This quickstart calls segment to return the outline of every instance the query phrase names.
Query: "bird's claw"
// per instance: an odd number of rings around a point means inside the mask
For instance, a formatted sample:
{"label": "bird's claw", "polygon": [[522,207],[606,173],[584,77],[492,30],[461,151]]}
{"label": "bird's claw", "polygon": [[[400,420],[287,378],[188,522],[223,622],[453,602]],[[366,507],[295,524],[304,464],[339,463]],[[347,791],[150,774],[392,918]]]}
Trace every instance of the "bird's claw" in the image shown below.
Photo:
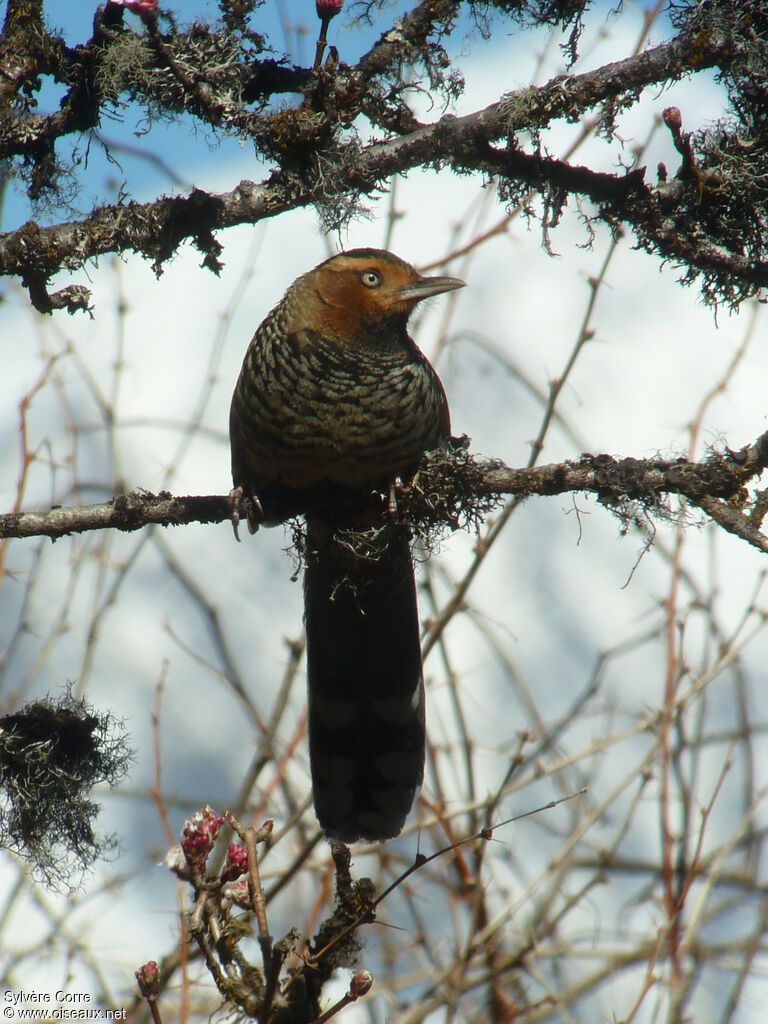
{"label": "bird's claw", "polygon": [[240,513],[241,505],[244,494],[242,486],[238,486],[230,490],[228,497],[228,502],[230,510],[230,518],[232,523],[235,539],[240,542],[239,531],[239,526],[241,517]]}
{"label": "bird's claw", "polygon": [[[240,542],[239,527],[245,494],[241,485],[232,489],[229,493],[228,498],[230,509],[230,516],[236,541]],[[258,530],[259,522],[264,520],[263,508],[259,499],[255,494],[249,497],[250,508],[247,514],[249,532],[254,533]]]}
{"label": "bird's claw", "polygon": [[265,521],[264,510],[258,496],[254,494],[250,498],[251,508],[248,517],[248,527],[251,534],[257,532],[260,523]]}

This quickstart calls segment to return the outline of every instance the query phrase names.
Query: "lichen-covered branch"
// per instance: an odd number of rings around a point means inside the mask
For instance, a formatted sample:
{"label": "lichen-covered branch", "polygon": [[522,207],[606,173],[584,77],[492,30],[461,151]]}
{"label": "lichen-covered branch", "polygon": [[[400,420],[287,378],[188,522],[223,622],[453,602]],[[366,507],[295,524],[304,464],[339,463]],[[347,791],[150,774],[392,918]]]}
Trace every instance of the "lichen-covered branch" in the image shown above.
{"label": "lichen-covered branch", "polygon": [[[768,431],[751,444],[738,451],[713,452],[697,463],[682,459],[618,459],[608,455],[583,455],[577,460],[522,469],[511,468],[498,461],[476,459],[463,450],[427,452],[413,480],[397,494],[398,513],[413,523],[418,531],[427,534],[436,529],[473,526],[498,502],[508,496],[522,498],[570,493],[590,493],[627,523],[641,513],[651,518],[669,519],[675,515],[665,500],[672,495],[681,496],[720,525],[762,551],[768,552],[768,536],[761,531],[768,504],[765,491],[748,489],[768,466]],[[227,496],[176,496],[137,490],[101,504],[0,515],[0,538],[46,536],[53,538],[104,528],[132,531],[151,525],[173,526],[191,523],[220,523],[232,519],[231,502]],[[386,509],[387,496],[381,496]]]}
{"label": "lichen-covered branch", "polygon": [[[768,134],[761,97],[768,96],[768,17],[757,0],[744,3],[744,17],[735,20],[727,0],[679,4],[675,10],[676,37],[645,51],[582,74],[561,75],[542,86],[518,89],[466,117],[444,115],[431,125],[420,124],[410,104],[409,90],[420,84],[448,104],[464,86],[445,49],[460,7],[456,0],[421,0],[353,66],[333,58],[318,68],[296,68],[264,55],[268,40],[248,27],[246,16],[183,30],[147,18],[143,33],[124,26],[121,7],[108,3],[97,10],[91,40],[72,48],[44,26],[41,1],[15,0],[8,8],[0,44],[0,156],[12,161],[33,200],[54,194],[63,171],[56,161],[57,140],[95,128],[104,112],[132,101],[144,106],[149,116],[190,116],[217,134],[236,134],[275,169],[259,183],[246,182],[218,196],[196,189],[188,196],[162,197],[150,203],[125,202],[98,207],[81,219],[40,227],[33,221],[0,236],[0,274],[19,276],[39,311],[88,308],[88,295],[81,284],[48,295],[48,280],[61,269],[76,270],[105,253],[135,252],[150,260],[158,274],[183,241],[192,240],[204,255],[203,265],[218,272],[223,247],[215,232],[313,204],[326,225],[338,226],[361,209],[361,198],[379,193],[391,175],[426,166],[496,177],[501,198],[515,204],[533,188],[543,197],[547,223],[555,224],[571,193],[590,199],[594,209],[583,216],[631,228],[642,247],[682,267],[685,281],[701,280],[706,298],[734,305],[768,285]],[[696,135],[674,128],[681,166],[672,174],[660,168],[657,182],[649,182],[644,168],[612,175],[555,159],[543,149],[540,131],[560,119],[575,121],[596,110],[605,139],[614,138],[616,115],[634,104],[643,90],[713,68],[726,85],[736,117]],[[492,7],[500,17],[578,24],[583,2],[470,4],[481,28]],[[68,87],[56,113],[36,114],[34,96],[42,71]],[[378,131],[378,139],[364,143],[355,125],[362,116]],[[303,97],[297,106],[281,106],[274,99],[287,90]]]}
{"label": "lichen-covered branch", "polygon": [[[0,273],[20,275],[27,286],[43,282],[62,267],[73,269],[87,261],[110,252],[134,251],[151,260],[157,273],[183,241],[191,239],[205,256],[205,264],[217,271],[222,247],[212,233],[237,224],[254,222],[311,203],[337,204],[350,190],[370,194],[392,174],[443,162],[464,173],[475,169],[511,177],[527,186],[576,191],[608,205],[617,217],[620,210],[636,210],[638,221],[645,207],[636,197],[631,204],[627,198],[631,191],[651,200],[640,173],[614,175],[593,171],[512,149],[502,152],[490,148],[491,141],[519,130],[540,127],[553,118],[567,114],[573,96],[590,105],[614,94],[624,74],[630,87],[664,79],[679,57],[680,44],[664,44],[652,52],[573,79],[567,91],[559,80],[538,90],[524,89],[463,118],[446,115],[433,125],[421,126],[404,135],[360,148],[349,145],[335,156],[319,154],[311,175],[277,172],[262,184],[244,181],[230,192],[214,195],[196,189],[187,197],[162,198],[151,203],[99,207],[83,220],[42,228],[32,221],[15,232],[0,235]],[[768,280],[766,267],[749,267],[750,275]],[[709,56],[710,63],[726,44],[717,39]]]}

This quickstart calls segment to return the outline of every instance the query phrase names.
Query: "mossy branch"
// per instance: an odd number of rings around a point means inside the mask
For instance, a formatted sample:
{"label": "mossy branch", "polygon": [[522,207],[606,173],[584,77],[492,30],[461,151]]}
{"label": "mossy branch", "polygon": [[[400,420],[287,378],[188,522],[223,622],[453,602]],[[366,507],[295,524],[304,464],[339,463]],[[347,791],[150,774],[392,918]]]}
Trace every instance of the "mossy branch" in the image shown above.
{"label": "mossy branch", "polygon": [[[380,193],[391,176],[417,168],[449,167],[458,174],[478,173],[498,179],[500,198],[515,206],[532,188],[542,196],[551,224],[571,193],[590,199],[594,210],[585,217],[606,220],[614,229],[629,226],[641,247],[682,267],[685,282],[701,280],[706,299],[737,304],[768,286],[766,140],[759,98],[764,87],[768,28],[764,15],[734,21],[723,0],[716,0],[678,17],[676,38],[583,74],[560,75],[540,87],[521,88],[464,117],[446,114],[431,124],[420,124],[409,105],[402,65],[418,68],[434,94],[451,100],[462,86],[439,41],[453,30],[457,4],[446,0],[425,0],[353,66],[337,62],[314,69],[293,69],[258,56],[266,41],[254,34],[218,32],[208,26],[143,36],[97,21],[91,41],[71,49],[46,33],[26,50],[7,23],[0,41],[0,70],[17,102],[0,121],[0,154],[16,161],[18,173],[30,175],[28,190],[32,199],[55,187],[60,170],[54,155],[58,138],[94,128],[102,110],[131,98],[145,104],[150,118],[190,115],[215,131],[247,139],[275,169],[260,182],[245,181],[220,195],[196,189],[186,196],[162,197],[147,203],[126,202],[96,207],[84,218],[41,228],[34,220],[0,236],[0,275],[17,276],[29,290],[32,303],[40,311],[89,309],[88,289],[76,284],[49,295],[48,282],[59,270],[77,270],[104,254],[134,252],[149,260],[158,274],[184,241],[191,241],[203,253],[203,265],[218,273],[223,248],[215,233],[235,225],[256,222],[299,207],[315,205],[326,227],[338,227],[360,212],[363,198]],[[711,68],[727,83],[739,122],[721,124],[692,138],[675,176],[660,170],[658,183],[647,182],[644,168],[614,174],[572,165],[542,152],[539,131],[559,120],[574,121],[596,109],[606,138],[615,136],[615,114],[633,105],[646,87],[675,81]],[[42,61],[70,86],[59,111],[42,118],[20,99],[33,83]],[[361,115],[386,136],[365,144],[352,126]],[[295,107],[277,107],[271,97],[283,90],[298,92],[303,101]]]}
{"label": "mossy branch", "polygon": [[[642,513],[652,519],[670,519],[678,515],[666,501],[671,496],[680,496],[728,531],[768,554],[768,536],[760,530],[768,508],[767,492],[753,487],[768,464],[768,431],[751,444],[737,451],[712,451],[701,462],[678,458],[637,459],[585,454],[576,460],[530,468],[514,469],[500,461],[475,458],[462,449],[426,453],[414,478],[396,492],[397,515],[411,523],[418,534],[428,537],[438,530],[474,527],[508,497],[519,499],[573,493],[591,493],[626,524]],[[134,531],[150,525],[177,526],[196,522],[208,524],[226,522],[232,519],[232,505],[229,496],[184,496],[136,490],[99,504],[0,515],[0,538],[58,537],[100,529]],[[384,516],[390,496],[380,495]]]}

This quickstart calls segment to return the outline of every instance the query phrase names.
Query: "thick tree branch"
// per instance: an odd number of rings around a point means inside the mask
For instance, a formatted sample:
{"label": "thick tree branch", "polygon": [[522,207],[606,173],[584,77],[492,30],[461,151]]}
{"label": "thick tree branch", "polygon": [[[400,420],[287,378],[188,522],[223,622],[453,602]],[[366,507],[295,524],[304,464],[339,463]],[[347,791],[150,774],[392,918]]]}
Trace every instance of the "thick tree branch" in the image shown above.
{"label": "thick tree branch", "polygon": [[[680,459],[616,459],[608,455],[582,455],[579,460],[522,469],[511,468],[497,461],[475,459],[463,451],[427,453],[413,481],[398,495],[398,509],[420,528],[456,527],[477,521],[494,503],[505,496],[524,497],[582,492],[596,494],[598,501],[626,520],[634,517],[640,509],[651,517],[669,518],[673,515],[662,499],[679,494],[723,527],[768,554],[768,537],[760,531],[768,506],[764,492],[749,493],[746,484],[757,479],[768,466],[768,431],[751,444],[737,452],[713,453],[699,463]],[[149,525],[180,525],[194,522],[219,523],[231,519],[231,505],[228,496],[198,496],[176,497],[167,492],[156,495],[139,489],[96,505],[0,515],[0,538],[46,536],[53,539],[70,534],[108,528],[131,532]]]}
{"label": "thick tree branch", "polygon": [[[18,275],[29,288],[36,308],[47,312],[58,304],[47,297],[46,282],[60,269],[75,269],[105,253],[134,251],[151,260],[157,273],[183,241],[191,239],[204,255],[203,265],[218,271],[221,249],[212,232],[237,224],[252,223],[310,203],[339,210],[354,195],[374,193],[390,175],[445,162],[461,173],[482,172],[509,176],[544,190],[576,190],[609,208],[612,220],[629,222],[649,246],[656,244],[662,255],[686,261],[722,265],[749,275],[750,282],[768,283],[768,264],[745,259],[734,262],[733,255],[702,239],[700,246],[679,235],[666,209],[660,212],[654,191],[644,185],[641,171],[610,176],[518,150],[511,141],[504,151],[491,148],[492,141],[512,140],[518,131],[535,131],[558,118],[574,118],[593,106],[630,104],[643,87],[728,62],[737,44],[722,30],[690,38],[684,32],[675,40],[585,74],[555,79],[540,88],[525,88],[463,118],[446,115],[434,124],[419,126],[390,139],[363,147],[356,143],[337,144],[328,133],[339,123],[348,123],[361,111],[372,68],[377,69],[389,44],[385,38],[357,68],[340,68],[336,74],[319,68],[311,101],[329,109],[328,113],[301,108],[265,119],[245,110],[233,123],[240,132],[247,121],[259,149],[284,153],[283,168],[260,184],[244,181],[233,191],[214,196],[195,189],[189,196],[100,207],[82,220],[41,228],[32,220],[15,231],[0,235],[0,274]],[[304,164],[291,165],[291,154],[304,152]],[[198,83],[195,95],[206,92]],[[663,194],[669,206],[669,186]]]}

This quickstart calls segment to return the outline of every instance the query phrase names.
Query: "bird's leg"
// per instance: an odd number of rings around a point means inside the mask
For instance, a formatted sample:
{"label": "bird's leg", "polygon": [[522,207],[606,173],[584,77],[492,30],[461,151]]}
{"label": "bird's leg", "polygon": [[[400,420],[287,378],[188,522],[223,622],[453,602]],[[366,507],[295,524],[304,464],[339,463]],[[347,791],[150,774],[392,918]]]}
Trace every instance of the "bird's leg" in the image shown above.
{"label": "bird's leg", "polygon": [[401,477],[397,476],[390,485],[389,489],[388,506],[387,506],[389,517],[396,518],[398,510],[397,501],[397,492],[405,489],[403,482]]}

